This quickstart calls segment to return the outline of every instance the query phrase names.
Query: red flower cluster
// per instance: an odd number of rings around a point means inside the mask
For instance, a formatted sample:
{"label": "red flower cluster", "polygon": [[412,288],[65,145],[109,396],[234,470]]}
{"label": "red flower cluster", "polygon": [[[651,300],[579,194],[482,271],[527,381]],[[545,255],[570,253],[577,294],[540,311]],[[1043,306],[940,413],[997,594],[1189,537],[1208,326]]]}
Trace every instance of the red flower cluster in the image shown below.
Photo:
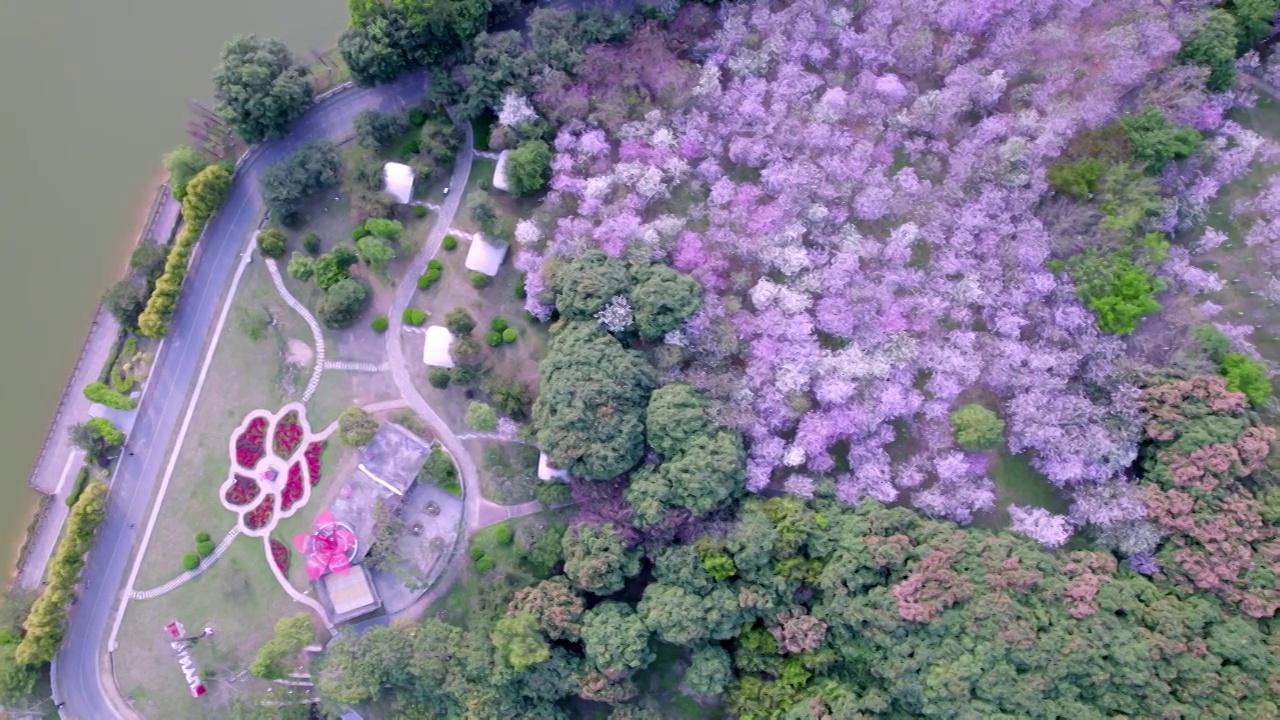
{"label": "red flower cluster", "polygon": [[291,411],[278,421],[275,427],[273,439],[273,448],[276,455],[282,458],[288,458],[298,449],[302,441],[303,434],[298,415],[296,411]]}
{"label": "red flower cluster", "polygon": [[289,469],[287,481],[282,493],[281,500],[281,510],[285,511],[290,509],[294,503],[302,499],[304,484],[304,480],[302,474],[302,467],[300,462],[295,462]]}
{"label": "red flower cluster", "polygon": [[325,446],[325,442],[321,441],[311,443],[308,447],[304,454],[305,459],[307,463],[308,475],[312,486],[317,485],[321,477],[321,455]]}
{"label": "red flower cluster", "polygon": [[236,440],[236,463],[247,469],[252,469],[265,454],[265,436],[268,423],[266,418],[260,417],[255,417],[250,422],[247,428]]}
{"label": "red flower cluster", "polygon": [[282,542],[274,538],[270,538],[270,546],[273,559],[276,565],[282,572],[287,574],[289,567],[290,553],[288,547]]}
{"label": "red flower cluster", "polygon": [[250,504],[257,498],[260,492],[260,485],[252,478],[237,474],[234,483],[225,493],[225,498],[229,503],[242,506]]}
{"label": "red flower cluster", "polygon": [[274,511],[274,496],[268,494],[259,506],[244,516],[245,525],[250,529],[259,529],[265,526],[272,518]]}

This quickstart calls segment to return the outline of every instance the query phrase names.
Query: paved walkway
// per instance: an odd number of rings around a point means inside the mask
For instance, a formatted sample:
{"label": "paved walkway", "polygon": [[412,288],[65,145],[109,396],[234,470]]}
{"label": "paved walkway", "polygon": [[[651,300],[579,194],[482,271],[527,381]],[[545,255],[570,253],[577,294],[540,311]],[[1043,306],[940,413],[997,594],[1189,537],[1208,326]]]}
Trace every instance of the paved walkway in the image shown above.
{"label": "paved walkway", "polygon": [[324,368],[330,370],[336,370],[360,372],[386,372],[390,367],[388,363],[383,363],[379,364],[363,362],[343,361],[325,361]]}
{"label": "paved walkway", "polygon": [[222,556],[242,531],[237,523],[225,536],[210,556],[202,560],[199,566],[193,570],[185,572],[160,586],[146,591],[129,590],[130,599],[140,600],[153,599],[161,596],[173,590],[198,576]]}
{"label": "paved walkway", "polygon": [[287,305],[299,313],[308,325],[313,335],[315,351],[314,365],[311,377],[302,395],[302,402],[307,402],[314,394],[320,382],[323,370],[326,366],[325,357],[325,344],[322,331],[317,322],[308,309],[292,296],[285,286],[276,260],[271,258],[264,258],[274,284],[278,292]]}

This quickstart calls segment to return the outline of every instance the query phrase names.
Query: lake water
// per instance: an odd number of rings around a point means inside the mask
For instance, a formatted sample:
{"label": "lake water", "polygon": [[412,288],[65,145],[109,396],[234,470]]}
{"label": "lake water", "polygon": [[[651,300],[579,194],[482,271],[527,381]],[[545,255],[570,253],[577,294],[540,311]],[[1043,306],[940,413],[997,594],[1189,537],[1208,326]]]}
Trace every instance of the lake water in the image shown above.
{"label": "lake water", "polygon": [[211,99],[210,76],[223,43],[238,32],[282,38],[298,54],[331,48],[346,23],[347,3],[341,0],[43,0],[38,2],[0,1],[0,85],[4,108],[0,115],[0,216],[3,220],[5,258],[0,263],[0,375],[4,380],[5,400],[0,407],[0,557],[13,557],[35,504],[36,494],[26,486],[28,475],[101,294],[120,275],[161,172],[160,155],[184,140],[188,98]]}

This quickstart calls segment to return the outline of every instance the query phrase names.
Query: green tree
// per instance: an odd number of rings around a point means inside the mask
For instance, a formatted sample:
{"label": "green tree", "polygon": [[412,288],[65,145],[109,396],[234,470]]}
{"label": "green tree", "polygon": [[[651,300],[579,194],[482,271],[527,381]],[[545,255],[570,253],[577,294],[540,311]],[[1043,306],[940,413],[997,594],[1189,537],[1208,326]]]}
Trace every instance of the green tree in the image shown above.
{"label": "green tree", "polygon": [[140,243],[131,254],[129,264],[131,274],[149,281],[154,280],[162,271],[166,263],[170,248],[155,241],[145,241]]}
{"label": "green tree", "polygon": [[694,278],[663,265],[654,264],[634,271],[635,285],[627,292],[633,306],[635,326],[642,337],[648,340],[657,340],[668,332],[677,328],[683,320],[699,309],[702,302],[702,288]]}
{"label": "green tree", "polygon": [[385,275],[388,266],[396,255],[395,250],[388,241],[380,237],[370,235],[359,239],[356,244],[362,258],[372,271],[381,276]]}
{"label": "green tree", "polygon": [[487,432],[497,430],[497,416],[492,406],[473,400],[468,406],[465,415],[465,422],[468,428],[477,431]]}
{"label": "green tree", "polygon": [[993,411],[979,404],[968,404],[951,413],[951,420],[957,443],[966,450],[983,450],[997,447],[1003,439],[1005,424]]}
{"label": "green tree", "polygon": [[1227,379],[1228,389],[1243,393],[1253,405],[1260,406],[1272,395],[1272,385],[1267,375],[1265,363],[1238,353],[1226,353],[1221,360],[1222,373]]}
{"label": "green tree", "polygon": [[305,282],[309,280],[314,276],[315,267],[315,261],[303,253],[295,252],[291,256],[287,268],[288,272],[292,277],[301,282]]}
{"label": "green tree", "polygon": [[1149,108],[1140,114],[1123,116],[1118,122],[1129,143],[1136,159],[1147,164],[1149,171],[1158,172],[1171,160],[1186,158],[1198,150],[1202,143],[1201,134],[1194,127],[1174,126],[1163,112],[1154,108]]}
{"label": "green tree", "polygon": [[1125,251],[1109,251],[1091,250],[1068,259],[1066,265],[1076,286],[1077,295],[1088,307],[1096,312],[1099,328],[1108,333],[1122,335],[1132,334],[1142,318],[1161,309],[1161,305],[1154,296],[1165,288],[1165,282],[1145,267],[1139,264]]}
{"label": "green tree", "polygon": [[1252,48],[1274,32],[1273,21],[1280,9],[1280,0],[1230,0],[1224,5],[1233,17],[1236,23],[1237,40],[1236,47],[1240,52]]}
{"label": "green tree", "polygon": [[553,284],[556,306],[563,318],[574,320],[591,320],[613,297],[625,294],[631,285],[632,279],[624,262],[596,250],[589,250],[570,262],[560,266],[554,271]]}
{"label": "green tree", "polygon": [[188,184],[193,177],[210,164],[209,158],[203,153],[185,144],[178,146],[163,157],[163,165],[169,173],[169,184],[172,190],[173,197],[181,202],[185,196]]}
{"label": "green tree", "polygon": [[565,561],[564,574],[578,587],[584,591],[598,595],[608,595],[621,590],[627,578],[637,574],[640,568],[640,552],[626,549],[616,528],[611,523],[599,526],[580,524],[572,527],[563,537],[563,548]]}
{"label": "green tree", "polygon": [[133,399],[115,391],[102,382],[94,382],[84,387],[84,396],[92,402],[98,403],[110,408],[124,410],[134,410],[137,406],[137,402]]}
{"label": "green tree", "polygon": [[363,446],[372,441],[379,428],[379,423],[369,412],[357,406],[352,406],[343,411],[338,420],[339,428],[339,438],[344,444],[355,447]]}
{"label": "green tree", "polygon": [[370,86],[391,81],[411,67],[419,62],[415,56],[421,49],[401,14],[393,8],[385,7],[360,25],[348,28],[339,38],[338,48],[355,81],[362,86]]}
{"label": "green tree", "polygon": [[0,702],[11,708],[31,696],[42,675],[40,667],[20,662],[16,659],[17,640],[7,640],[0,643]]}
{"label": "green tree", "polygon": [[274,219],[287,227],[297,223],[302,206],[307,199],[320,191],[337,185],[340,180],[341,162],[334,144],[324,141],[313,141],[304,144],[287,157],[273,164],[262,173],[259,183],[263,200]]}
{"label": "green tree", "polygon": [[295,63],[286,46],[277,39],[261,39],[251,35],[234,37],[223,49],[220,62],[214,72],[215,110],[224,122],[233,128],[247,144],[284,137],[289,124],[303,114],[314,103],[307,68]]}
{"label": "green tree", "polygon": [[99,465],[106,465],[108,453],[113,449],[123,444],[125,438],[123,433],[108,420],[104,418],[93,418],[86,422],[72,425],[68,430],[71,443],[82,450]]}
{"label": "green tree", "polygon": [[730,657],[724,649],[716,644],[697,648],[692,652],[690,662],[684,676],[684,684],[693,694],[707,696],[719,696],[734,678]]}
{"label": "green tree", "polygon": [[1238,30],[1235,18],[1226,10],[1216,9],[1209,13],[1206,25],[1182,47],[1179,58],[1182,63],[1200,65],[1208,68],[1210,72],[1206,85],[1208,89],[1214,92],[1224,92],[1234,85],[1236,74],[1235,65]]}
{"label": "green tree", "polygon": [[474,35],[472,62],[462,67],[460,71],[464,88],[460,108],[465,118],[475,118],[498,107],[505,92],[513,90],[521,93],[529,84],[534,67],[531,55],[526,53],[524,39],[519,31],[510,31]]}
{"label": "green tree", "polygon": [[647,408],[645,422],[647,443],[664,456],[673,457],[682,452],[692,438],[705,434],[710,426],[706,413],[706,404],[701,394],[695,388],[683,383],[671,383],[658,388],[651,394]]}
{"label": "green tree", "polygon": [[1086,158],[1077,161],[1056,163],[1048,168],[1047,180],[1054,188],[1079,200],[1087,200],[1097,191],[1108,168],[1107,162],[1098,158]]}
{"label": "green tree", "polygon": [[151,293],[146,280],[131,273],[114,284],[103,294],[102,301],[107,310],[117,319],[122,327],[128,329],[134,329],[137,325],[138,318],[145,308]]}
{"label": "green tree", "polygon": [[364,223],[365,230],[371,235],[390,241],[398,240],[403,230],[403,224],[396,220],[380,218],[371,218]]}
{"label": "green tree", "polygon": [[565,577],[558,576],[518,590],[509,604],[507,614],[527,614],[536,619],[538,628],[553,640],[578,640],[581,630],[581,622],[585,609],[582,597],[574,591]]}
{"label": "green tree", "polygon": [[536,664],[551,658],[550,647],[545,637],[539,632],[537,619],[527,613],[515,613],[500,618],[495,624],[491,632],[491,638],[499,655],[509,666],[518,671],[524,671]]}
{"label": "green tree", "polygon": [[585,659],[601,672],[614,677],[630,674],[643,669],[656,658],[650,646],[650,633],[631,607],[621,602],[606,601],[587,611],[584,617],[582,635]]}
{"label": "green tree", "polygon": [[408,130],[407,118],[401,113],[386,113],[373,109],[369,109],[357,114],[353,123],[358,146],[372,150],[380,150],[386,147],[393,140]]}
{"label": "green tree", "polygon": [[259,252],[266,258],[277,259],[283,257],[287,250],[287,239],[281,231],[274,227],[269,227],[258,234],[256,241]]}
{"label": "green tree", "polygon": [[723,640],[737,636],[747,618],[739,604],[736,591],[726,586],[718,586],[706,593],[697,593],[680,586],[657,582],[647,586],[636,610],[646,627],[665,642],[688,647],[710,640]]}
{"label": "green tree", "polygon": [[518,198],[535,194],[545,188],[550,178],[550,169],[552,154],[549,146],[543,140],[531,140],[523,143],[514,150],[509,151],[506,166],[506,174],[511,193]]}
{"label": "green tree", "polygon": [[739,434],[728,431],[721,431],[711,435],[698,435],[693,437],[680,455],[663,463],[657,470],[670,488],[669,500],[673,505],[686,508],[696,515],[702,515],[723,506],[742,487],[744,455]]}
{"label": "green tree", "polygon": [[356,320],[364,309],[368,299],[368,291],[364,284],[350,278],[345,278],[330,287],[318,305],[317,312],[320,318],[328,327],[337,329],[346,327]]}
{"label": "green tree", "polygon": [[419,134],[419,144],[420,152],[431,161],[439,165],[451,164],[453,159],[465,136],[462,130],[445,116],[432,116],[422,127]]}
{"label": "green tree", "polygon": [[644,451],[644,410],[655,381],[653,369],[642,354],[624,349],[615,337],[604,331],[594,322],[574,322],[563,326],[551,339],[547,353],[540,365],[540,390],[533,412],[539,446],[547,452],[553,465],[566,469],[577,478],[606,479],[623,474],[640,461]]}
{"label": "green tree", "polygon": [[445,317],[446,327],[456,336],[460,337],[469,335],[476,326],[476,320],[463,308],[459,307],[449,312]]}

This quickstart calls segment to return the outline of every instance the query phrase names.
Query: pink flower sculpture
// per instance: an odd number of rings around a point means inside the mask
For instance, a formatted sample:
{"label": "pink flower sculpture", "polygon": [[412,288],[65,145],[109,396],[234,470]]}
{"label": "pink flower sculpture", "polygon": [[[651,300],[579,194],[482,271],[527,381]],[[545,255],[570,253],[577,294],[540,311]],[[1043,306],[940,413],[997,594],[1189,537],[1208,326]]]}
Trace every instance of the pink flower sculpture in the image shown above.
{"label": "pink flower sculpture", "polygon": [[353,531],[336,521],[331,513],[327,511],[320,514],[315,521],[315,530],[311,533],[302,533],[295,536],[293,541],[295,549],[306,557],[305,570],[309,579],[313,581],[318,579],[329,572],[345,575],[349,570],[352,558],[356,552],[357,539]]}

